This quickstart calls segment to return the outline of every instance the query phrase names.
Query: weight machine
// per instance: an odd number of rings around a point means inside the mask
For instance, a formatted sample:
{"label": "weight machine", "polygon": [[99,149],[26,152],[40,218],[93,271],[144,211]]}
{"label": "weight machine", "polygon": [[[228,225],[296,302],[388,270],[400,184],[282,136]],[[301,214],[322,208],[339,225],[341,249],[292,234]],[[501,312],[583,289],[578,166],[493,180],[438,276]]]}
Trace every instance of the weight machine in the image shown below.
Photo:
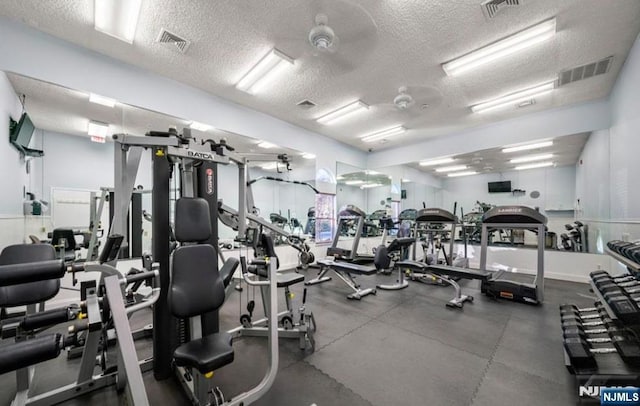
{"label": "weight machine", "polygon": [[[126,235],[127,225],[126,219],[141,158],[145,150],[151,152],[153,169],[152,216],[153,260],[158,263],[160,286],[160,297],[154,308],[153,323],[154,375],[157,380],[168,379],[173,373],[174,351],[180,343],[179,332],[184,332],[192,340],[219,333],[218,311],[210,311],[197,318],[175,319],[169,306],[168,293],[171,285],[170,244],[170,183],[177,164],[180,177],[180,192],[183,197],[200,197],[208,203],[211,227],[208,239],[198,242],[218,248],[218,223],[217,166],[235,163],[239,169],[240,194],[237,227],[239,240],[244,240],[247,220],[246,199],[247,159],[238,155],[224,140],[218,143],[212,140],[192,138],[189,128],[184,130],[181,136],[174,129],[167,132],[151,132],[144,136],[114,134],[115,158],[114,216],[110,232]],[[269,308],[268,316],[269,368],[264,378],[256,387],[225,402],[219,390],[209,390],[206,377],[197,370],[185,374],[184,368],[176,368],[176,375],[187,388],[195,404],[234,405],[250,404],[266,393],[274,382],[278,370],[277,287],[275,267],[270,267],[267,281],[254,281],[243,274],[248,283],[261,286],[268,286]],[[208,263],[212,270],[218,270],[218,256],[213,256]],[[185,376],[193,377],[190,382],[185,381]]]}

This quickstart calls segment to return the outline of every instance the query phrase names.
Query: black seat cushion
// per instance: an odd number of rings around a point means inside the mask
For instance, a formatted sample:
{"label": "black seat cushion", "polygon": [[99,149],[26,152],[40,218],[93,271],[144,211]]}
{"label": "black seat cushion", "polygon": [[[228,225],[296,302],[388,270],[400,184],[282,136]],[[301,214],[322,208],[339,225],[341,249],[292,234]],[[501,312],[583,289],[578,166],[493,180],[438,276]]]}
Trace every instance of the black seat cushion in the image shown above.
{"label": "black seat cushion", "polygon": [[224,283],[215,264],[217,263],[217,253],[210,244],[177,247],[172,256],[171,281],[169,288],[168,297],[171,310],[174,316],[181,318],[187,318],[201,315],[205,313],[217,310],[225,300]]}
{"label": "black seat cushion", "polygon": [[174,358],[176,365],[181,366],[194,368],[203,374],[214,371],[234,361],[234,353],[232,345],[232,336],[225,332],[213,334],[199,339],[190,341],[178,347],[174,353]]}
{"label": "black seat cushion", "polygon": [[[53,298],[58,292],[60,288],[60,280],[46,280],[44,281],[33,282],[24,284],[0,287],[0,307],[7,307],[22,306],[32,304],[36,304]],[[5,265],[25,263],[41,261],[56,260],[56,253],[54,247],[47,244],[19,244],[5,247],[0,254],[0,265]]]}
{"label": "black seat cushion", "polygon": [[304,275],[292,272],[284,274],[279,274],[277,277],[277,288],[287,287],[304,281],[305,278]]}
{"label": "black seat cushion", "polygon": [[236,258],[230,257],[232,258],[227,258],[219,272],[220,276],[222,279],[225,287],[228,286],[232,279],[234,273],[239,265],[239,260]]}
{"label": "black seat cushion", "polygon": [[[53,230],[52,235],[51,243],[56,249],[59,258],[68,261],[75,261],[75,251],[81,249],[76,243],[74,231],[72,229],[64,228],[57,228]],[[64,257],[62,254],[64,251]]]}

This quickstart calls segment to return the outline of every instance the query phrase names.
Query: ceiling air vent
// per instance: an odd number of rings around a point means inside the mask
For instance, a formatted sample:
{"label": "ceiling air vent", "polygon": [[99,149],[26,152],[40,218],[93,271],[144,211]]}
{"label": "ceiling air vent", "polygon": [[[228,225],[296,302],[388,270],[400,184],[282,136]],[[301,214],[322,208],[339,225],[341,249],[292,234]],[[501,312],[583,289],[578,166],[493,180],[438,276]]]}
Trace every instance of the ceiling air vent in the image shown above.
{"label": "ceiling air vent", "polygon": [[588,78],[606,73],[609,71],[614,56],[610,56],[601,60],[580,66],[560,72],[558,76],[558,85],[561,86]]}
{"label": "ceiling air vent", "polygon": [[297,103],[297,106],[305,110],[308,110],[316,106],[317,105],[313,102],[307,99],[304,100]]}
{"label": "ceiling air vent", "polygon": [[191,42],[163,28],[160,32],[156,41],[160,43],[168,44],[172,44],[182,53],[186,53],[191,43]]}
{"label": "ceiling air vent", "polygon": [[481,3],[481,7],[486,18],[488,19],[492,19],[501,11],[510,6],[518,6],[522,4],[524,0],[486,0]]}

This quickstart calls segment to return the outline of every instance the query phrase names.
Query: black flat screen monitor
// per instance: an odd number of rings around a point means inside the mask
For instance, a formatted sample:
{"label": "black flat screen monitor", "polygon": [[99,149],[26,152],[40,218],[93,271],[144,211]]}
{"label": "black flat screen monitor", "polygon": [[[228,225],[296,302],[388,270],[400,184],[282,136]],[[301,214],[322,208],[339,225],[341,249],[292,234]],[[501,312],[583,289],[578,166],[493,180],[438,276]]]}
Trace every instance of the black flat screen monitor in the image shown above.
{"label": "black flat screen monitor", "polygon": [[27,113],[23,113],[19,121],[15,127],[12,133],[10,138],[11,142],[25,148],[28,148],[30,141],[35,129],[35,127],[32,122]]}
{"label": "black flat screen monitor", "polygon": [[491,193],[501,193],[510,192],[512,191],[511,186],[511,181],[501,181],[497,182],[489,182],[488,185],[488,192]]}

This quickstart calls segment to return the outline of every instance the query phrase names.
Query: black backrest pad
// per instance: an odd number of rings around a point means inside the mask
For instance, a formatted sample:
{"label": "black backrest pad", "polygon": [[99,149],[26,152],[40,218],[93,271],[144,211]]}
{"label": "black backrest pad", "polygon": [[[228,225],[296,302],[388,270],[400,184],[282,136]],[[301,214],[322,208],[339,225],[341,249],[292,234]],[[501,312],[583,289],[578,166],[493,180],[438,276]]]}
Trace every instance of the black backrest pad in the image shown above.
{"label": "black backrest pad", "polygon": [[[21,306],[41,302],[52,298],[58,293],[60,286],[60,280],[44,280],[46,281],[33,282],[24,284],[0,287],[0,307],[6,307]],[[55,250],[52,245],[46,244],[19,244],[5,247],[0,254],[0,265],[16,264],[43,261],[56,260],[56,255]]]}
{"label": "black backrest pad", "polygon": [[[176,249],[172,256],[172,274],[168,296],[170,307],[174,316],[181,318],[187,318],[196,316],[216,310],[223,304],[225,297],[223,280],[215,266],[217,255],[216,251],[210,244],[181,246]],[[176,225],[180,224],[176,220]],[[181,229],[176,226],[176,230]]]}
{"label": "black backrest pad", "polygon": [[60,244],[64,244],[65,250],[76,250],[76,244],[74,231],[72,229],[64,228],[55,228],[52,233],[52,244],[55,246]]}
{"label": "black backrest pad", "polygon": [[270,258],[275,258],[276,262],[276,268],[279,269],[279,259],[276,253],[275,249],[275,245],[271,236],[271,235],[263,233],[261,236],[261,244],[263,249],[266,256]]}
{"label": "black backrest pad", "polygon": [[182,242],[200,242],[208,240],[211,235],[211,224],[209,210],[209,206],[206,200],[201,198],[186,198],[184,197],[177,200],[176,204],[175,221],[175,236],[177,241]]}

